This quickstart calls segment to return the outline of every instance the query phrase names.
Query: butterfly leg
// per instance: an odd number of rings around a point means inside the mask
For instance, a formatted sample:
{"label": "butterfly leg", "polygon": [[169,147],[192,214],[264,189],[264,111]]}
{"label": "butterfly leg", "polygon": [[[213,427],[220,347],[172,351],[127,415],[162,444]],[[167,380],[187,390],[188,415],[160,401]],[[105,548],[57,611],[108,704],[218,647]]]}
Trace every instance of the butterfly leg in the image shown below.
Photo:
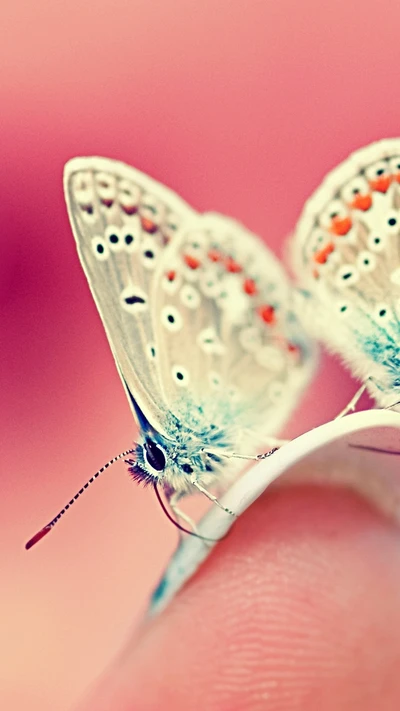
{"label": "butterfly leg", "polygon": [[280,442],[279,446],[275,446],[271,449],[266,452],[256,455],[250,455],[240,454],[235,452],[221,453],[221,451],[213,451],[208,449],[203,451],[212,454],[218,454],[219,457],[226,459],[233,459],[231,458],[241,459],[249,461],[259,461],[267,458],[279,449],[283,444],[287,444],[291,440],[275,440],[276,442]]}
{"label": "butterfly leg", "polygon": [[347,405],[335,418],[335,420],[342,418],[350,412],[354,411],[358,402],[365,391],[367,387],[368,380],[371,378],[367,378],[367,380],[362,384],[353,397]]}
{"label": "butterfly leg", "polygon": [[199,483],[196,479],[192,479],[192,484],[211,501],[224,511],[234,517],[237,517],[237,515],[229,509],[223,506],[219,501],[217,497],[212,494],[207,490],[199,484]]}
{"label": "butterfly leg", "polygon": [[181,497],[181,494],[175,491],[173,491],[168,497],[168,502],[175,516],[179,519],[183,520],[191,529],[195,534],[199,535],[196,524],[191,517],[179,508],[177,504]]}
{"label": "butterfly leg", "polygon": [[400,405],[400,401],[397,401],[391,404],[392,405],[387,406],[383,409],[388,410],[389,410]]}
{"label": "butterfly leg", "polygon": [[[178,500],[181,498],[181,493],[174,492],[169,499],[169,504],[173,512],[177,519],[185,522],[193,532],[196,535],[203,540],[204,545],[211,548],[215,542],[214,540],[208,540],[200,534],[196,524],[190,516],[180,509],[177,505]],[[185,540],[185,536],[182,532],[178,530],[179,535],[181,542]]]}

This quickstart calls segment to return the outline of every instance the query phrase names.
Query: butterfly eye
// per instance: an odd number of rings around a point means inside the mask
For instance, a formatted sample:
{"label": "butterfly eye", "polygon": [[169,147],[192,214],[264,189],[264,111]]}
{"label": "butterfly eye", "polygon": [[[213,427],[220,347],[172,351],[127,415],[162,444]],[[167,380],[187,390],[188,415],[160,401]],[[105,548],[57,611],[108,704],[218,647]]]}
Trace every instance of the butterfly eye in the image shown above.
{"label": "butterfly eye", "polygon": [[352,225],[352,221],[346,208],[342,201],[338,200],[332,200],[322,214],[321,217],[321,225],[337,236],[345,236],[350,230]]}
{"label": "butterfly eye", "polygon": [[138,209],[140,198],[140,189],[129,181],[125,180],[120,180],[117,187],[118,191],[118,201],[122,209],[126,214],[131,215],[135,214]]}
{"label": "butterfly eye", "polygon": [[387,242],[386,236],[384,235],[380,236],[373,233],[368,236],[367,243],[368,249],[372,251],[377,253],[381,252],[385,249]]}
{"label": "butterfly eye", "polygon": [[176,384],[180,387],[187,387],[189,383],[190,378],[187,369],[180,365],[175,365],[172,369],[172,376]]}
{"label": "butterfly eye", "polygon": [[377,263],[375,255],[370,252],[366,250],[362,250],[359,254],[357,258],[357,266],[360,272],[369,272],[373,271],[376,267],[376,263]]}
{"label": "butterfly eye", "polygon": [[342,198],[347,205],[352,208],[364,211],[368,210],[372,204],[371,192],[370,187],[364,177],[358,176],[345,185],[341,194]]}
{"label": "butterfly eye", "polygon": [[126,311],[133,314],[143,311],[147,309],[147,296],[143,290],[136,286],[126,286],[120,294],[120,302],[122,307]]}
{"label": "butterfly eye", "polygon": [[101,237],[94,237],[91,242],[93,252],[96,258],[100,261],[104,261],[108,259],[110,253],[108,245],[106,241]]}
{"label": "butterfly eye", "polygon": [[390,170],[394,180],[397,182],[400,182],[400,156],[397,156],[392,158],[389,165],[390,165]]}
{"label": "butterfly eye", "polygon": [[125,245],[119,228],[111,225],[106,228],[105,233],[106,240],[108,244],[111,251],[114,252],[119,252],[123,250]]}
{"label": "butterfly eye", "polygon": [[150,439],[146,439],[146,441],[143,447],[143,454],[146,465],[151,469],[157,472],[160,472],[164,470],[166,465],[166,453],[164,449],[157,443]]}
{"label": "butterfly eye", "polygon": [[385,161],[378,161],[378,162],[370,166],[366,169],[365,174],[369,184],[370,188],[374,191],[385,193],[388,189],[391,181],[391,177],[389,171],[389,164]]}
{"label": "butterfly eye", "polygon": [[171,305],[167,305],[162,309],[161,314],[161,321],[165,328],[171,332],[175,332],[179,331],[182,327],[183,323],[182,317],[179,311],[175,307]]}
{"label": "butterfly eye", "polygon": [[339,287],[346,287],[354,285],[359,279],[359,274],[357,270],[354,265],[350,264],[344,264],[338,269],[336,276],[336,282]]}
{"label": "butterfly eye", "polygon": [[154,269],[156,262],[158,254],[158,249],[152,238],[148,238],[150,239],[144,241],[142,245],[142,263],[146,269]]}
{"label": "butterfly eye", "polygon": [[399,214],[395,211],[390,211],[385,218],[385,230],[388,235],[398,234],[400,225],[399,222]]}
{"label": "butterfly eye", "polygon": [[189,308],[196,309],[200,305],[201,299],[200,295],[197,289],[192,286],[186,283],[182,288],[180,292],[180,298],[182,303]]}

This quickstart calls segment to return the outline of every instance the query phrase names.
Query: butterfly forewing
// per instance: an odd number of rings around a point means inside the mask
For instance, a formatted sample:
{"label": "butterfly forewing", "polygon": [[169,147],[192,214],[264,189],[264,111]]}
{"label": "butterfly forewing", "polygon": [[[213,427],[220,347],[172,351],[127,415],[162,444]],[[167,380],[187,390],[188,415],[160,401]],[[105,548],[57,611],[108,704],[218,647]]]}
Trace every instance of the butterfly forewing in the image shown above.
{"label": "butterfly forewing", "polygon": [[303,302],[306,313],[306,320],[315,334],[320,336],[335,350],[342,354],[358,375],[364,378],[371,376],[381,393],[375,389],[374,394],[382,403],[394,398],[389,392],[400,384],[399,377],[400,361],[397,356],[400,333],[400,139],[389,139],[371,145],[354,153],[350,158],[331,172],[306,204],[296,229],[292,244],[294,265],[301,282],[311,298],[311,307]]}
{"label": "butterfly forewing", "polygon": [[189,206],[168,190],[138,171],[115,161],[98,158],[78,158],[70,161],[65,168],[65,192],[69,213],[81,260],[102,319],[122,378],[150,422],[158,431],[163,431],[163,412],[159,398],[160,386],[157,360],[155,356],[154,331],[151,296],[156,271],[164,251],[185,223],[190,223],[196,216]]}

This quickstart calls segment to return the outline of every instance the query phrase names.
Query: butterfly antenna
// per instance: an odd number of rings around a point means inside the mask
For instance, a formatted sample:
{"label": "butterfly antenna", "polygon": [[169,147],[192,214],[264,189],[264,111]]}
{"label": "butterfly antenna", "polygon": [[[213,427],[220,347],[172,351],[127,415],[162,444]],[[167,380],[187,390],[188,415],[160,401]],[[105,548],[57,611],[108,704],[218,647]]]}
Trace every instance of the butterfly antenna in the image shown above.
{"label": "butterfly antenna", "polygon": [[55,525],[75,502],[84,492],[106,469],[119,460],[124,457],[135,452],[134,448],[121,453],[114,457],[100,468],[84,485],[75,495],[60,511],[51,521],[34,535],[25,545],[26,550],[28,550],[41,540],[44,536],[48,534]]}

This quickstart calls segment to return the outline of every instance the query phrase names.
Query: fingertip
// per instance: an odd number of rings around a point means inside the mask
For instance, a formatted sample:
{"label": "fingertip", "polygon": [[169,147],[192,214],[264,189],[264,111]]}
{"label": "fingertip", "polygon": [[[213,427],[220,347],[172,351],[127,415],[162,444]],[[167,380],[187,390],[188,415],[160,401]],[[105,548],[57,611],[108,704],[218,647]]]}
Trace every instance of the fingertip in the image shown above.
{"label": "fingertip", "polygon": [[146,625],[102,681],[101,686],[84,707],[85,711],[117,711],[134,708],[159,709],[201,709],[238,711],[243,708],[317,711],[397,709],[400,692],[397,669],[400,656],[398,594],[400,582],[399,531],[351,492],[305,487],[276,490],[261,498],[239,519],[230,536],[215,549],[200,570],[177,596],[163,614]]}

